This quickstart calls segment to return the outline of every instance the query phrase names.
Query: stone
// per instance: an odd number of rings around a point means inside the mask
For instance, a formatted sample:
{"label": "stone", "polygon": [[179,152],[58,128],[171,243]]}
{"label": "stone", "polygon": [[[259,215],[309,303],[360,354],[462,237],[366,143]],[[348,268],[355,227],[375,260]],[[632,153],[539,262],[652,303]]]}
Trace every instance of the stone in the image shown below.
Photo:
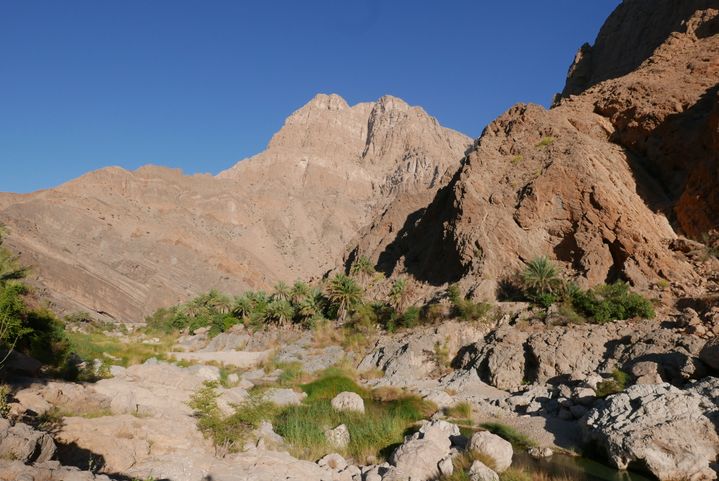
{"label": "stone", "polygon": [[706,342],[699,355],[700,359],[706,364],[715,370],[719,370],[719,338],[716,337]]}
{"label": "stone", "polygon": [[528,449],[528,453],[532,458],[537,459],[545,459],[553,456],[554,452],[551,448],[547,447],[533,447]]}
{"label": "stone", "polygon": [[453,440],[460,436],[459,426],[440,420],[424,423],[417,433],[405,438],[405,442],[395,450],[390,457],[390,464],[395,468],[384,479],[395,481],[410,479],[420,481],[427,481],[436,479],[441,473],[441,469],[448,469],[444,460],[450,455]]}
{"label": "stone", "polygon": [[300,393],[288,388],[269,388],[264,394],[263,398],[267,401],[281,407],[293,405],[299,405],[306,396],[306,393]]}
{"label": "stone", "polygon": [[719,436],[716,431],[715,423],[719,417],[719,378],[708,377],[682,390],[666,383],[655,385],[633,385],[624,392],[609,397],[603,405],[592,410],[584,420],[584,442],[593,442],[605,451],[611,463],[620,469],[627,469],[631,464],[636,463],[643,466],[661,481],[680,479],[713,479],[717,475],[710,467],[719,453]]}
{"label": "stone", "polygon": [[364,414],[365,410],[364,402],[361,396],[353,392],[341,392],[331,400],[331,405],[334,410],[339,411],[354,412]]}
{"label": "stone", "polygon": [[41,463],[51,460],[56,451],[56,447],[52,437],[48,434],[34,429],[26,424],[20,423],[13,425],[6,419],[0,418],[0,459],[7,460],[17,460],[27,464],[36,463]]}
{"label": "stone", "polygon": [[334,471],[338,472],[344,470],[348,465],[347,461],[340,454],[332,453],[325,456],[318,460],[317,464],[322,467],[326,467]]}
{"label": "stone", "polygon": [[470,481],[499,481],[499,477],[497,473],[479,460],[475,460],[470,467],[469,472],[469,477]]}
{"label": "stone", "polygon": [[496,435],[487,431],[479,431],[472,436],[469,445],[469,449],[480,453],[491,458],[494,462],[494,467],[496,472],[501,473],[510,467],[512,462],[513,450],[511,443]]}
{"label": "stone", "polygon": [[349,431],[346,425],[342,424],[334,428],[326,431],[325,430],[325,435],[330,445],[338,449],[343,449],[347,447],[351,439]]}
{"label": "stone", "polygon": [[451,456],[447,456],[441,460],[438,464],[438,468],[440,475],[445,476],[452,476],[454,469],[453,461]]}

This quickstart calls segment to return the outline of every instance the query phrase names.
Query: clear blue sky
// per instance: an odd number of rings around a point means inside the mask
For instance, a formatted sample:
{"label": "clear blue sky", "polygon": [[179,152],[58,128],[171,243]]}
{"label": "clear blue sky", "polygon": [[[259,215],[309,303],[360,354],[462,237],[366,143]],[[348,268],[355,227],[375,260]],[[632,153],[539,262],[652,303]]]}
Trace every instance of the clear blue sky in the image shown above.
{"label": "clear blue sky", "polygon": [[475,137],[489,121],[518,101],[547,104],[562,87],[566,71],[579,45],[593,41],[602,23],[620,0],[533,0],[494,2],[478,0],[239,1],[235,0],[0,0],[0,191],[26,192],[56,185],[94,169],[116,164],[131,169],[150,163],[182,168],[186,172],[217,172],[262,149],[287,116],[318,92],[340,94],[352,104],[391,94],[424,108],[443,124]]}

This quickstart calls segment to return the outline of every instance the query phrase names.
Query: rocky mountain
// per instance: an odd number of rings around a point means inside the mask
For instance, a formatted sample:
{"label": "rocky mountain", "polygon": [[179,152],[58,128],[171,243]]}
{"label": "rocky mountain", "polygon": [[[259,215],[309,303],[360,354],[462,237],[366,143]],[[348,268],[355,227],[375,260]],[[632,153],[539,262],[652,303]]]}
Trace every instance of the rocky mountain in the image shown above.
{"label": "rocky mountain", "polygon": [[690,264],[673,250],[677,236],[684,235],[696,238],[719,226],[719,97],[719,1],[624,1],[603,27],[593,48],[583,47],[571,67],[564,93],[550,110],[537,105],[518,104],[489,124],[449,183],[387,239],[388,223],[380,223],[359,239],[353,251],[369,255],[387,273],[405,272],[432,285],[461,281],[480,296],[493,297],[504,280],[531,258],[546,254],[561,261],[581,282],[589,285],[623,278],[644,289],[654,283],[670,281],[692,287],[702,283]]}
{"label": "rocky mountain", "polygon": [[0,198],[0,220],[11,231],[7,244],[32,265],[34,281],[44,295],[63,309],[96,312],[114,320],[139,321],[160,306],[168,306],[214,287],[230,293],[249,288],[269,287],[278,280],[291,281],[320,275],[337,265],[349,240],[400,195],[421,195],[434,190],[445,171],[455,171],[472,140],[443,126],[421,109],[390,96],[351,107],[338,95],[319,95],[289,117],[263,153],[242,161],[216,177],[205,175],[186,176],[177,170],[148,166],[131,172],[115,167],[95,171],[57,188],[26,195],[2,194]]}

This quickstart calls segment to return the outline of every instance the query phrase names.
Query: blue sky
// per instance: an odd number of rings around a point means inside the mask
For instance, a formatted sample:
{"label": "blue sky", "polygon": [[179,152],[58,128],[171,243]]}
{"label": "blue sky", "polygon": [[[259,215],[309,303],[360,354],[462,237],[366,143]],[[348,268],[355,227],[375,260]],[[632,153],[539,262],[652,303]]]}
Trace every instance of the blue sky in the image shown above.
{"label": "blue sky", "polygon": [[317,93],[338,93],[352,104],[391,94],[423,107],[443,124],[476,138],[488,122],[518,101],[548,104],[554,92],[561,90],[568,67],[579,45],[593,41],[604,20],[620,0],[530,0],[501,2],[448,0],[262,1],[216,0],[0,0],[0,191],[27,192],[56,185],[94,169],[116,164],[131,169],[150,163],[182,168],[186,172],[217,172],[262,149],[287,116]]}

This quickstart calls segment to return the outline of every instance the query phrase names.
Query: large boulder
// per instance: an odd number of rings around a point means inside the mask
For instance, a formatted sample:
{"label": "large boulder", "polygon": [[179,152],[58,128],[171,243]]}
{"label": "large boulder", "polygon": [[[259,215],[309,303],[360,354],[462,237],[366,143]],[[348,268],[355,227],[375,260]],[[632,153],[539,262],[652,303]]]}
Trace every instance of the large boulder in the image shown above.
{"label": "large boulder", "polygon": [[511,466],[513,453],[513,449],[511,443],[500,437],[487,431],[479,431],[472,436],[469,445],[469,449],[477,452],[492,459],[494,463],[494,468],[496,472],[502,473]]}
{"label": "large boulder", "polygon": [[657,385],[636,385],[619,394],[609,397],[603,405],[592,410],[583,422],[585,442],[594,443],[605,450],[611,463],[620,469],[641,466],[661,480],[685,479],[697,481],[715,479],[717,474],[710,466],[719,454],[719,438],[716,427],[719,422],[719,378],[707,378],[683,390],[665,383]]}
{"label": "large boulder", "polygon": [[36,430],[26,424],[18,423],[12,426],[8,420],[0,418],[0,460],[18,460],[28,464],[36,462],[42,463],[50,460],[54,456],[56,449],[55,444],[51,436],[46,433]]}
{"label": "large boulder", "polygon": [[397,448],[390,458],[390,462],[394,469],[382,480],[397,481],[410,479],[414,481],[427,481],[436,479],[443,474],[439,467],[444,466],[443,461],[450,455],[453,443],[460,435],[459,429],[456,425],[439,420],[425,423],[416,434],[407,437],[402,445]]}

